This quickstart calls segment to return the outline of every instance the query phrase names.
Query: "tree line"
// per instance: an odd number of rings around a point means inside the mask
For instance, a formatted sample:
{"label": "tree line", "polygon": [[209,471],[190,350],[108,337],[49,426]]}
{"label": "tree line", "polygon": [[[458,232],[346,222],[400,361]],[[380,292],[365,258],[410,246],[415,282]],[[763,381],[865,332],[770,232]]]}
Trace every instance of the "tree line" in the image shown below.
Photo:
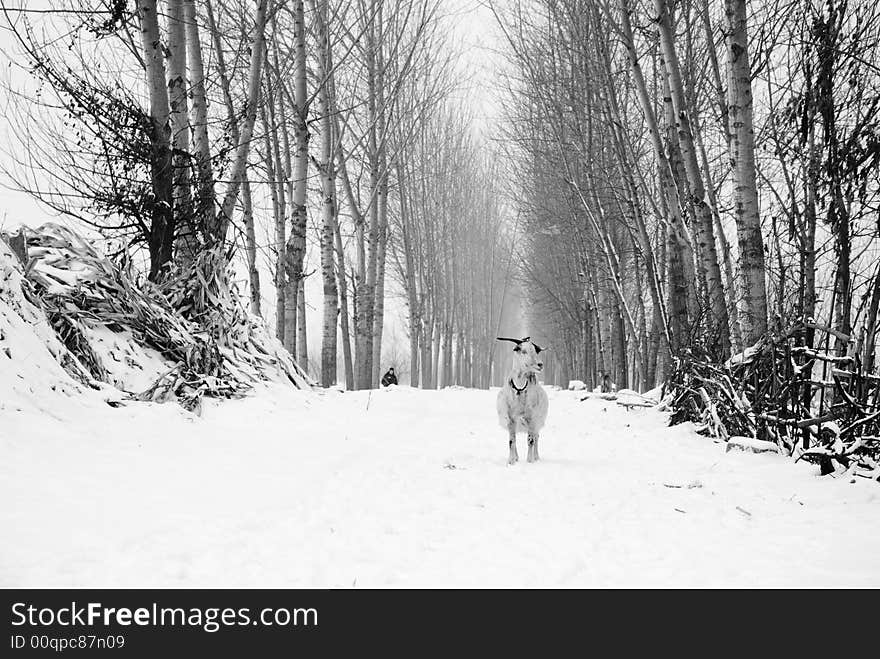
{"label": "tree line", "polygon": [[520,277],[534,321],[557,348],[558,382],[583,375],[591,387],[606,373],[621,387],[650,388],[664,379],[674,358],[689,350],[721,361],[755,344],[767,331],[780,331],[799,321],[832,329],[837,354],[856,353],[865,364],[873,364],[880,291],[876,266],[879,78],[876,66],[880,18],[876,4],[857,0],[780,0],[763,4],[734,0],[518,0],[493,6],[505,43],[503,142],[516,169],[517,188],[512,194],[524,223]]}

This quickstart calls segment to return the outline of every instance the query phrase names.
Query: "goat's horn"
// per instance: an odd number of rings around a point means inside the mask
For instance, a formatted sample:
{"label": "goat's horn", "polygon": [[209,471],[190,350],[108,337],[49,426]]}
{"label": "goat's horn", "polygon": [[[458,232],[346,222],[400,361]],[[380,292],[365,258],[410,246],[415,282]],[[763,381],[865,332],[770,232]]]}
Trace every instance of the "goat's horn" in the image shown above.
{"label": "goat's horn", "polygon": [[522,343],[524,341],[523,340],[511,338],[503,337],[496,337],[497,340],[503,341],[507,341],[515,343],[518,345]]}

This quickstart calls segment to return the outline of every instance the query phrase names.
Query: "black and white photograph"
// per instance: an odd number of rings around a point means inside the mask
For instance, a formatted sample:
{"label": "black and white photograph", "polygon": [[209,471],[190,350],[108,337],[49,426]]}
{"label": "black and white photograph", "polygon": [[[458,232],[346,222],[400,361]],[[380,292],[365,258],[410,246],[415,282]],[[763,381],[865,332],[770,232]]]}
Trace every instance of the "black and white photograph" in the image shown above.
{"label": "black and white photograph", "polygon": [[[273,589],[322,590],[875,589],[880,582],[880,3],[861,0],[1,0],[0,22],[0,589]],[[310,624],[311,611],[292,601],[274,624]],[[25,599],[4,616],[24,626]],[[41,637],[12,636],[12,649]]]}

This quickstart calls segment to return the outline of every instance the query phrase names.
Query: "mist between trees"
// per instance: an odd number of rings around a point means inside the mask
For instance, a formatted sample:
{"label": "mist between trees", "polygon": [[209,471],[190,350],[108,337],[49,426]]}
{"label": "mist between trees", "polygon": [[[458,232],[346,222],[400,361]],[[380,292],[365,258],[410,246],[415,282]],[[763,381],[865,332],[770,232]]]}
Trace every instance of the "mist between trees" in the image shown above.
{"label": "mist between trees", "polygon": [[[664,380],[683,353],[720,362],[772,333],[804,321],[834,329],[834,353],[855,356],[873,371],[880,289],[876,255],[880,89],[877,54],[880,14],[874,3],[798,0],[748,4],[743,0],[514,0],[489,4],[501,45],[494,92],[501,114],[481,129],[469,97],[464,51],[454,36],[457,15],[441,0],[109,0],[96,4],[72,0],[40,15],[8,9],[3,14],[17,41],[10,53],[34,82],[6,87],[7,116],[17,140],[5,169],[8,180],[106,239],[114,256],[134,255],[145,284],[160,283],[198,262],[241,274],[251,313],[265,317],[289,352],[325,386],[343,382],[348,389],[378,387],[387,332],[386,295],[402,297],[410,350],[396,365],[417,386],[488,386],[504,379],[503,357],[493,338],[523,330],[548,346],[546,380],[560,385],[575,377],[594,387],[608,374],[617,386],[648,390]],[[304,281],[310,275],[322,281],[320,356],[309,356]]]}

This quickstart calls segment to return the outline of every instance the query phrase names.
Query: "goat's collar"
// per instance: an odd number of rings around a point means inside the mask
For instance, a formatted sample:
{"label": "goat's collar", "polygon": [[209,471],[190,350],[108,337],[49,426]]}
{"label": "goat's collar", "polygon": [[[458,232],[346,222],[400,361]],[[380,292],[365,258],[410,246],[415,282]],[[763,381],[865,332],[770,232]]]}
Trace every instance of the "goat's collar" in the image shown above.
{"label": "goat's collar", "polygon": [[513,377],[510,378],[508,383],[511,388],[515,391],[517,396],[518,396],[525,392],[530,384],[536,381],[535,374],[530,372],[526,375],[525,382],[522,388],[517,387]]}

